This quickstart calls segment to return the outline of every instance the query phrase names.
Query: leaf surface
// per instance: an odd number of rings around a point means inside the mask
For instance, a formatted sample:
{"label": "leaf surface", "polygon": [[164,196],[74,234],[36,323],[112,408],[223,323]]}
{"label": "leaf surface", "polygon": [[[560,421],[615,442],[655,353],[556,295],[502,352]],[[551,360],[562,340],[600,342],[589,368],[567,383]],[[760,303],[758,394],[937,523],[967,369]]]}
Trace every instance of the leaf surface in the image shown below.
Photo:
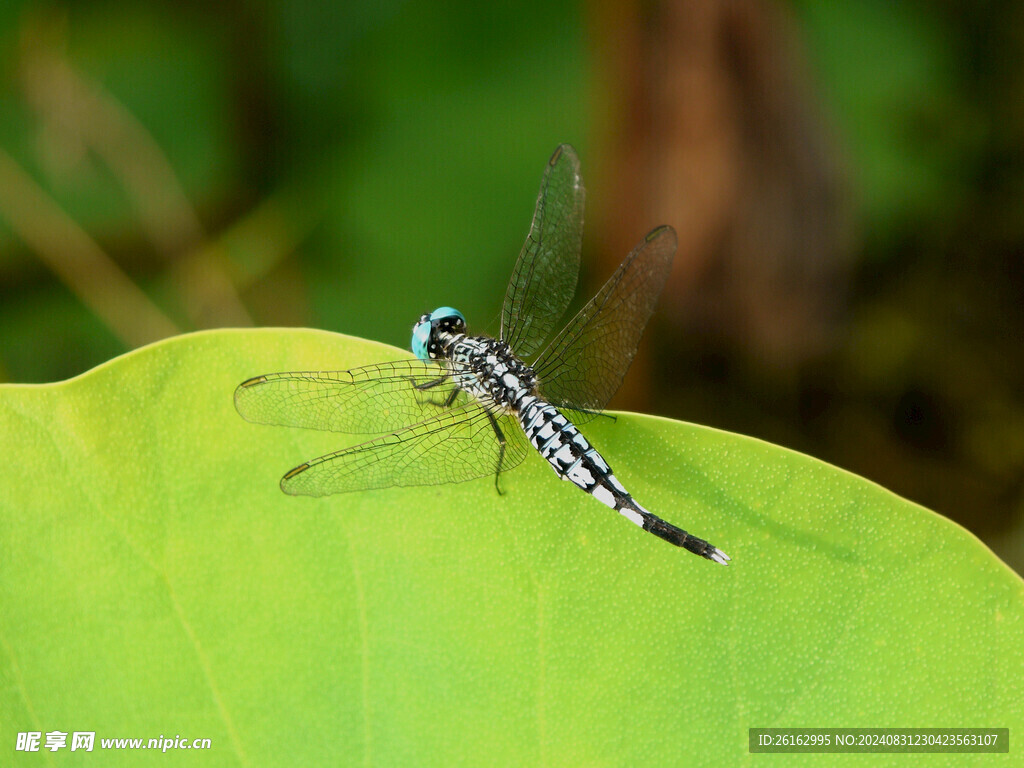
{"label": "leaf surface", "polygon": [[[271,329],[209,332],[179,337],[131,353],[65,383],[0,387],[0,435],[5,446],[0,501],[0,742],[10,751],[20,731],[95,731],[104,765],[167,765],[158,752],[100,749],[100,738],[210,738],[211,750],[174,750],[174,764],[265,766],[324,765],[730,765],[756,762],[746,749],[748,727],[1024,727],[1024,590],[1021,580],[967,531],[846,471],[756,440],[670,420],[632,415],[590,421],[585,431],[639,501],[653,512],[713,542],[734,558],[728,569],[697,558],[644,533],[556,476],[536,456],[503,477],[503,497],[489,479],[448,486],[386,490],[316,499],[287,497],[277,487],[282,474],[301,462],[360,440],[354,436],[248,424],[232,408],[233,387],[250,376],[277,371],[342,369],[405,356],[393,348],[323,332]],[[832,763],[828,754],[787,757],[787,763]],[[873,755],[872,765],[904,764],[900,755]],[[981,763],[984,755],[959,755],[958,764]],[[78,765],[77,751],[49,761]]]}

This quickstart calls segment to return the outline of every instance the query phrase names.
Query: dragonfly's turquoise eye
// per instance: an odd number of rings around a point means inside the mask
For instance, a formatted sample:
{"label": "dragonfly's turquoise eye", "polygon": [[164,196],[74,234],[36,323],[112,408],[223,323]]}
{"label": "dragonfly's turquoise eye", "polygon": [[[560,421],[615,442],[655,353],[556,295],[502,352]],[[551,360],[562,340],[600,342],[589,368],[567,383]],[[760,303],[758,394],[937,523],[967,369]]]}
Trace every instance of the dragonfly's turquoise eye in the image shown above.
{"label": "dragonfly's turquoise eye", "polygon": [[442,323],[447,320],[452,324],[452,327],[458,326],[465,327],[465,319],[461,312],[451,307],[441,307],[430,313],[430,321],[436,325]]}
{"label": "dragonfly's turquoise eye", "polygon": [[429,315],[423,315],[413,328],[411,348],[416,357],[422,360],[429,360],[427,349],[431,330]]}
{"label": "dragonfly's turquoise eye", "polygon": [[416,357],[422,360],[429,360],[438,356],[442,350],[433,348],[434,342],[432,338],[433,332],[437,329],[441,329],[451,333],[462,333],[465,328],[465,317],[457,310],[450,307],[441,307],[428,314],[423,314],[413,329],[411,348]]}

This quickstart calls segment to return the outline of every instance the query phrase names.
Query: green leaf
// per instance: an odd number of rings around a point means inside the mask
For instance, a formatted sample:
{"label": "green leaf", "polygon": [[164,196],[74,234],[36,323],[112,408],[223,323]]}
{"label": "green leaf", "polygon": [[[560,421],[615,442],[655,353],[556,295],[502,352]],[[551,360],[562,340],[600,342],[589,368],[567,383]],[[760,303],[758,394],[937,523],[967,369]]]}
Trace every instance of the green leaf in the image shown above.
{"label": "green leaf", "polygon": [[[20,731],[95,731],[103,765],[168,765],[151,751],[101,750],[99,738],[210,738],[211,751],[175,750],[175,765],[717,765],[748,763],[747,728],[761,726],[943,726],[1024,727],[1024,591],[1021,580],[961,527],[839,469],[755,440],[678,422],[634,415],[592,421],[585,429],[641,504],[711,541],[734,557],[728,569],[694,557],[644,533],[555,476],[534,456],[504,478],[502,497],[487,478],[461,485],[379,491],[316,499],[286,497],[277,482],[288,468],[359,438],[248,424],[232,410],[232,389],[248,376],[279,370],[344,368],[398,357],[397,349],[305,329],[199,333],[154,344],[59,385],[0,386],[0,430],[5,448],[0,495],[0,748],[11,752]],[[906,764],[899,756],[874,755],[872,765]],[[49,762],[80,764],[67,754]]]}

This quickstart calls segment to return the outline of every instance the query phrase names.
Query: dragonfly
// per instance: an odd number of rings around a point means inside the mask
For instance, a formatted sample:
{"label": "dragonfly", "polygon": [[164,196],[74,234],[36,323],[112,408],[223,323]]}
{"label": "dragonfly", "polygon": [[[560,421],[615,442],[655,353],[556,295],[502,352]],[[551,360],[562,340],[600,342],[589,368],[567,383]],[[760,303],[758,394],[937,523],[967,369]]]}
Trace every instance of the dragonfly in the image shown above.
{"label": "dragonfly", "polygon": [[656,227],[641,240],[602,288],[558,333],[554,332],[574,296],[579,272],[585,195],[575,149],[565,144],[556,149],[545,169],[528,236],[518,258],[504,298],[499,336],[468,335],[464,315],[446,306],[420,316],[413,328],[411,345],[415,358],[332,372],[282,372],[253,377],[238,385],[233,400],[241,417],[255,423],[381,436],[306,462],[285,473],[279,485],[287,494],[318,496],[391,487],[456,483],[491,475],[500,494],[500,474],[519,465],[530,452],[536,450],[562,480],[570,482],[643,529],[672,544],[725,566],[732,559],[717,547],[660,518],[640,505],[615,476],[609,465],[576,426],[598,416],[622,382],[667,279],[678,242],[671,226]]}

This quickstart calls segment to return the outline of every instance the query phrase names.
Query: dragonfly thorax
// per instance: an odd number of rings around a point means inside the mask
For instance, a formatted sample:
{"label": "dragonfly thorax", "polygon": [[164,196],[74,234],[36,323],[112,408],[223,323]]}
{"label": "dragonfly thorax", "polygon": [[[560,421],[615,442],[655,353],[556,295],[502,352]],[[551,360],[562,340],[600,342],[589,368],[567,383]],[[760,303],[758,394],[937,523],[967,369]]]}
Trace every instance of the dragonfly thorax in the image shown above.
{"label": "dragonfly thorax", "polygon": [[442,332],[438,336],[452,364],[452,375],[458,386],[479,399],[491,402],[501,408],[519,411],[525,398],[537,395],[537,378],[534,370],[519,359],[505,342],[485,336],[468,337],[460,334],[449,336]]}

